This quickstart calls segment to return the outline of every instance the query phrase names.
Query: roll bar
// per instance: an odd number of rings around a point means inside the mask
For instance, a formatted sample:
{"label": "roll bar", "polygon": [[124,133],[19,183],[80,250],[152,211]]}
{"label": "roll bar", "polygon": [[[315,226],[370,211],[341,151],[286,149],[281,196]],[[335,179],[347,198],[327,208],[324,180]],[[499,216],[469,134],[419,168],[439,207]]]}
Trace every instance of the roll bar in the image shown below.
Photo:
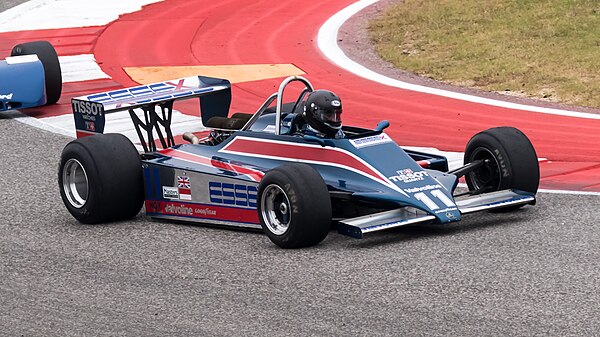
{"label": "roll bar", "polygon": [[290,83],[296,81],[302,82],[305,86],[305,88],[310,92],[314,91],[312,84],[305,78],[300,76],[290,76],[282,81],[277,92],[272,94],[263,104],[241,130],[247,130],[264,112],[273,101],[277,99],[276,111],[275,130],[275,134],[278,135],[280,134],[281,125],[281,117],[283,102],[282,100],[285,88]]}

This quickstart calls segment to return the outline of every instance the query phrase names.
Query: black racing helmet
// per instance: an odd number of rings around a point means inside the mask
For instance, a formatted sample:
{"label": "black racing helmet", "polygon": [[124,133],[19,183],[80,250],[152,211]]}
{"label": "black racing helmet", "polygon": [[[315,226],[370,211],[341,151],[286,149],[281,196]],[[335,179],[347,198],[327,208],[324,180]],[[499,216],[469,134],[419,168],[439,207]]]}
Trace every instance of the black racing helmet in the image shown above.
{"label": "black racing helmet", "polygon": [[333,137],[340,129],[342,125],[341,118],[342,108],[341,99],[337,95],[330,91],[326,90],[317,90],[310,93],[304,105],[304,111],[307,122],[311,127],[324,134]]}

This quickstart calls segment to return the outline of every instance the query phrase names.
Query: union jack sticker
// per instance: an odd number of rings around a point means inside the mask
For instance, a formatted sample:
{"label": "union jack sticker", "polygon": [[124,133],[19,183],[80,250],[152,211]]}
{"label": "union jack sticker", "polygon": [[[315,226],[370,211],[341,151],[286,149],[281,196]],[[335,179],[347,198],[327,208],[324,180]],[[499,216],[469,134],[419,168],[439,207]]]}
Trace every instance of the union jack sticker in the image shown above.
{"label": "union jack sticker", "polygon": [[178,187],[181,188],[187,189],[191,189],[190,178],[187,176],[177,176]]}
{"label": "union jack sticker", "polygon": [[177,180],[179,196],[179,199],[186,200],[192,200],[192,195],[190,178],[187,176],[177,176]]}

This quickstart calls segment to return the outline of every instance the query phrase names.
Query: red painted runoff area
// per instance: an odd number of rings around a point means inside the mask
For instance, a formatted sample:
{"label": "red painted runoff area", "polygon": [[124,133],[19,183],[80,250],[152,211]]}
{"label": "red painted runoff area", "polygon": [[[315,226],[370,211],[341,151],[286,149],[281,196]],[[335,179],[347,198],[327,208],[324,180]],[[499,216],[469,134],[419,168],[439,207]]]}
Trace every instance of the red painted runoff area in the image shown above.
{"label": "red painted runoff area", "polygon": [[[71,55],[93,53],[101,69],[113,79],[68,83],[58,106],[34,109],[25,112],[35,117],[58,115],[70,112],[69,99],[83,93],[109,90],[117,87],[136,85],[122,68],[126,67],[264,64],[290,63],[301,69],[316,88],[324,88],[334,91],[342,98],[344,106],[343,120],[345,124],[373,127],[382,119],[388,119],[392,125],[385,132],[402,145],[434,147],[447,151],[463,151],[466,143],[472,135],[484,129],[496,126],[514,126],[523,131],[532,141],[539,157],[548,160],[541,163],[542,188],[585,191],[600,191],[600,120],[545,114],[486,105],[390,87],[357,76],[333,64],[322,55],[316,44],[318,30],[327,19],[354,1],[350,0],[314,1],[235,0],[213,1],[168,0],[146,6],[141,11],[125,15],[104,27],[31,31],[0,34],[0,57],[6,56],[15,43],[45,38],[57,46],[59,55]],[[232,111],[254,112],[266,97],[277,90],[282,78],[233,84]],[[289,92],[285,97],[292,101],[297,93]]]}

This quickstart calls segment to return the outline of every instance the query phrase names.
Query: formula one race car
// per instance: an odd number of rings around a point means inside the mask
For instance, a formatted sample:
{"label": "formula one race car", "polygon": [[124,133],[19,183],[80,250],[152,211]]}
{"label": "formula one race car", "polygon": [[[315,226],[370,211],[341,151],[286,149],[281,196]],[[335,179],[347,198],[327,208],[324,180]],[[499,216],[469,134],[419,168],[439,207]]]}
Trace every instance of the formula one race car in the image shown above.
{"label": "formula one race car", "polygon": [[[340,233],[359,238],[371,232],[407,225],[430,223],[441,225],[458,221],[466,214],[486,210],[509,210],[535,203],[539,179],[538,160],[532,144],[522,132],[510,127],[493,128],[479,133],[467,143],[464,167],[449,172],[446,157],[403,149],[382,131],[390,124],[383,120],[374,130],[343,125],[344,137],[333,139],[297,134],[294,123],[302,116],[302,105],[313,88],[307,79],[294,76],[285,80],[254,114],[237,113],[227,118],[231,100],[230,84],[227,80],[198,76],[76,98],[72,102],[78,137],[64,148],[59,167],[58,178],[61,196],[69,212],[82,223],[98,223],[127,219],[137,215],[145,200],[146,214],[152,218],[182,222],[262,229],[275,244],[286,249],[315,245],[322,241],[334,225]],[[211,131],[202,139],[191,133],[183,135],[188,144],[176,144],[170,127],[174,101],[199,96],[202,121]],[[128,109],[144,151],[141,156],[129,139],[119,134],[103,134],[106,114]],[[291,82],[300,82],[304,88],[295,102],[282,103],[283,92]],[[465,176],[469,191],[458,195],[457,188],[459,178]]]}
{"label": "formula one race car", "polygon": [[51,44],[45,41],[37,41],[17,45],[12,49],[11,56],[4,60],[0,60],[0,111],[35,107],[50,104],[56,103],[60,97],[62,89],[62,78],[60,65],[56,51]]}

